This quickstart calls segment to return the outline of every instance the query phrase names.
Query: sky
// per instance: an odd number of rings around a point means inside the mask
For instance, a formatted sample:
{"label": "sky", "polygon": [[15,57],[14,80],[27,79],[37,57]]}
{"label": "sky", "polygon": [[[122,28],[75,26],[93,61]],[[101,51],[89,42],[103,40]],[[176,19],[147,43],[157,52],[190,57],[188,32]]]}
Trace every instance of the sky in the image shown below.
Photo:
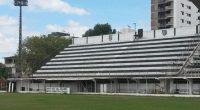
{"label": "sky", "polygon": [[[81,37],[84,32],[90,28],[93,28],[95,24],[100,23],[107,23],[111,24],[112,28],[119,30],[128,26],[134,27],[133,23],[137,23],[137,28],[142,28],[145,30],[150,30],[150,0],[29,0],[29,7],[23,7],[23,40],[28,36],[41,35],[48,34],[55,31],[62,32],[68,32],[72,35],[76,36]],[[4,63],[3,62],[4,57],[12,56],[16,53],[18,45],[19,7],[15,7],[13,4],[13,0],[0,0],[0,62]]]}

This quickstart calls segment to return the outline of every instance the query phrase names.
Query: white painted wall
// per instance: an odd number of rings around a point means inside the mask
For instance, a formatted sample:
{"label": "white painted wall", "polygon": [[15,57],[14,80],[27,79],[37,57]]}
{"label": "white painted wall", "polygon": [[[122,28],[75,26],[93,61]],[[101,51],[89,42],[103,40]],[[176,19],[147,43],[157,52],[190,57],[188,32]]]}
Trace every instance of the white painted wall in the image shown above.
{"label": "white painted wall", "polygon": [[[170,28],[170,29],[165,30],[167,29],[159,30],[157,30],[155,36],[156,34],[156,38],[165,38],[174,36],[174,28]],[[165,35],[164,36],[163,31],[167,31],[167,34]]]}
{"label": "white painted wall", "polygon": [[85,37],[81,37],[79,38],[74,38],[74,44],[81,45],[87,44],[86,40],[87,42],[87,38]]}
{"label": "white painted wall", "polygon": [[[146,84],[145,82],[141,83],[129,83],[129,85],[128,87],[128,83],[114,83],[114,81],[111,85],[111,83],[101,83],[103,84],[98,83],[97,86],[97,92],[102,93],[116,92],[125,93],[129,92],[133,93],[141,93],[145,94],[146,92],[149,93],[154,93],[156,89],[158,93],[159,91],[160,90],[165,89],[165,81],[164,79],[159,81],[161,82],[159,83],[150,83]],[[175,89],[179,89],[180,93],[185,94],[189,93],[188,92],[188,88],[191,88],[194,94],[200,94],[200,84],[192,84],[192,86],[190,87],[188,87],[186,83],[184,84],[176,84],[172,81],[174,80],[170,80],[170,89],[171,93],[175,93]],[[45,87],[43,82],[41,83],[32,83],[29,81],[25,81],[25,80],[23,81],[17,81],[16,84],[16,88],[17,92],[19,92],[21,91],[21,87],[25,87],[25,91],[28,92],[30,87],[33,91],[37,92],[39,88],[39,92],[43,92],[45,91]],[[65,82],[61,83],[58,81],[54,83],[46,83],[46,87],[63,87],[70,88],[70,91],[73,92],[78,92],[78,83],[76,82]],[[147,88],[147,92],[146,90]],[[129,91],[128,90],[129,88]]]}
{"label": "white painted wall", "polygon": [[91,37],[88,37],[88,44],[95,44],[102,43],[102,36],[95,36]]}
{"label": "white painted wall", "polygon": [[70,92],[77,92],[78,90],[78,83],[74,82],[70,82],[68,83],[64,83],[63,82],[62,87],[65,87],[70,88]]}
{"label": "white painted wall", "polygon": [[[200,14],[196,12],[198,12],[198,11],[197,7],[191,2],[187,0],[174,0],[174,27],[176,28],[188,26],[192,26],[197,25],[199,21],[197,19]],[[191,14],[191,17],[187,16],[187,13]],[[191,21],[191,24],[187,24],[187,21]],[[191,8],[192,9],[188,9],[187,6],[190,6]],[[184,23],[182,23],[181,19],[184,19]],[[184,15],[182,15],[181,11],[185,12],[184,13]],[[183,8],[181,4],[184,4],[184,6]]]}
{"label": "white painted wall", "polygon": [[144,37],[142,38],[146,39],[150,39],[154,38],[154,31],[145,31],[143,34]]}
{"label": "white painted wall", "polygon": [[134,39],[134,34],[136,33],[127,33],[125,34],[120,34],[120,41],[133,41]]}
{"label": "white painted wall", "polygon": [[113,34],[109,35],[104,35],[103,38],[103,42],[107,43],[112,42],[118,42],[118,34]]}
{"label": "white painted wall", "polygon": [[185,27],[177,28],[176,31],[176,36],[180,37],[181,36],[187,36],[185,35],[190,36],[192,35],[192,36],[196,34],[196,26],[191,26],[189,27]]}
{"label": "white painted wall", "polygon": [[[74,44],[72,45],[81,45],[94,44],[98,44],[114,42],[119,42],[132,41],[136,40],[134,36],[136,34],[134,33],[127,33],[125,34],[119,34],[119,41],[118,38],[118,34],[108,35],[104,35],[102,40],[102,36],[96,36],[88,37],[88,44],[87,42],[87,38],[74,38]],[[184,27],[176,28],[176,32],[175,30],[176,35],[174,37],[174,28],[167,29],[155,30],[155,36],[156,40],[158,37],[159,39],[162,38],[179,37],[189,36],[193,36],[196,35],[196,26],[186,26],[188,27]],[[150,31],[144,31],[143,36],[143,38],[139,40],[146,39],[154,39],[154,30]],[[163,34],[163,30],[166,30],[167,32],[167,34],[165,35]],[[112,39],[109,38],[112,37]],[[199,28],[200,30],[200,25]]]}

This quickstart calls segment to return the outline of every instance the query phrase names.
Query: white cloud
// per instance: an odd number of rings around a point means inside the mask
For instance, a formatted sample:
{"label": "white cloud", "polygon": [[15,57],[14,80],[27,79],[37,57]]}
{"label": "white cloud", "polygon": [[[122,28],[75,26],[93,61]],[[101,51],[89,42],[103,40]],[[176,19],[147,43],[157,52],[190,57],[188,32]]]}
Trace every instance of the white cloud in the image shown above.
{"label": "white cloud", "polygon": [[0,4],[6,4],[8,0],[0,0]]}
{"label": "white cloud", "polygon": [[[18,28],[17,24],[17,19],[13,18],[14,17],[4,16],[0,16],[0,57],[2,57],[10,56],[15,54],[17,49],[18,40],[18,36],[16,36],[18,31],[17,32]],[[0,58],[0,62],[1,61],[3,60]]]}
{"label": "white cloud", "polygon": [[83,33],[84,35],[85,31],[89,29],[89,27],[87,26],[83,26],[77,22],[73,21],[69,21],[69,22],[66,26],[62,26],[54,24],[51,24],[47,25],[47,32],[68,32],[72,35],[76,36],[77,37],[81,37]]}
{"label": "white cloud", "polygon": [[51,12],[59,12],[67,14],[85,15],[86,15],[90,14],[84,9],[72,6],[68,3],[63,0],[31,0],[29,4],[30,4],[30,8],[36,10]]}
{"label": "white cloud", "polygon": [[[3,57],[11,56],[15,54],[17,50],[18,46],[18,18],[11,17],[7,16],[0,16],[0,62],[4,61],[3,60]],[[29,32],[27,28],[24,28],[23,33],[23,37],[27,36],[40,35],[46,33],[54,32],[56,31],[61,32],[66,31],[64,32],[68,32],[72,35],[80,37],[85,31],[89,29],[89,27],[85,26],[82,25],[74,21],[69,21],[69,22],[66,26],[62,26],[54,24],[51,24],[46,26],[46,30],[41,33],[30,31]]]}
{"label": "white cloud", "polygon": [[[85,15],[89,15],[89,12],[86,10],[85,9],[73,6],[70,5],[70,4],[63,0],[29,0],[28,3],[29,1],[28,5],[29,4],[28,8],[32,10],[35,10],[49,12],[57,12],[67,14],[71,14],[82,15],[80,16]],[[0,0],[0,5],[6,4],[8,5],[13,4],[14,0]]]}

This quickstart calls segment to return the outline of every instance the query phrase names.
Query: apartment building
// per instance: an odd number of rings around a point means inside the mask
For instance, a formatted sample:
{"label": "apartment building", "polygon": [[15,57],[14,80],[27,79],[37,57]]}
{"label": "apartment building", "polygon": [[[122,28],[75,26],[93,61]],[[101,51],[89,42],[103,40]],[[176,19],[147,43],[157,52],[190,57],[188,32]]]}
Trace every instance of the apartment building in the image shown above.
{"label": "apartment building", "polygon": [[198,18],[200,14],[199,13],[198,8],[190,1],[192,0],[151,0],[151,29],[153,30],[171,28],[176,28],[189,26],[193,26],[199,24],[199,20]]}

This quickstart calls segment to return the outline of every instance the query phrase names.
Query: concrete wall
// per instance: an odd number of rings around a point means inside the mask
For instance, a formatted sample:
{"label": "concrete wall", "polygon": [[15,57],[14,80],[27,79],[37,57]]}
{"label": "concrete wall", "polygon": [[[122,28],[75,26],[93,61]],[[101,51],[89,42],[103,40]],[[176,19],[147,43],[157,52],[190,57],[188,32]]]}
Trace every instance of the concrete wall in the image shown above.
{"label": "concrete wall", "polygon": [[45,91],[45,87],[63,87],[70,88],[70,91],[73,92],[77,92],[78,90],[77,86],[77,82],[72,82],[64,83],[58,82],[60,81],[49,83],[50,82],[46,83],[42,82],[34,83],[30,81],[22,80],[24,81],[17,81],[16,84],[16,91],[18,92],[22,91],[22,87],[26,88],[25,89],[25,91],[31,91],[29,92],[34,91],[43,92]]}
{"label": "concrete wall", "polygon": [[[196,33],[196,27],[192,26],[194,27],[187,27],[177,28],[176,31],[176,35],[179,36],[184,36],[189,35],[187,36],[191,35],[195,35]],[[200,27],[200,26],[199,25],[199,27]]]}
{"label": "concrete wall", "polygon": [[107,43],[112,42],[118,42],[118,34],[113,34],[109,35],[104,35],[103,38],[103,42]]}
{"label": "concrete wall", "polygon": [[[196,32],[197,26],[191,26],[189,27],[174,28],[166,29],[156,30],[148,31],[144,31],[142,39],[139,40],[146,39],[158,39],[174,37],[195,36],[194,35],[198,34]],[[98,44],[114,42],[119,42],[132,41],[137,40],[139,39],[135,39],[134,35],[136,34],[134,33],[123,33],[119,34],[115,34],[99,36],[86,37],[82,38],[74,38],[74,44],[72,45],[83,45],[94,44]],[[200,29],[200,26],[198,26],[198,29]],[[198,33],[200,32],[199,30]]]}
{"label": "concrete wall", "polygon": [[95,36],[91,37],[88,37],[88,44],[98,44],[102,42],[102,36]]}
{"label": "concrete wall", "polygon": [[[166,88],[166,80],[162,79],[164,80],[160,80],[160,83],[156,83],[134,82],[125,82],[121,83],[117,81],[112,81],[112,83],[97,83],[97,93],[136,93],[147,94],[164,93],[168,93],[167,90],[169,90],[173,95],[178,88],[179,94],[200,94],[200,83],[195,83],[194,85],[192,81],[192,83],[175,83],[171,78],[169,88]],[[70,88],[71,93],[72,92],[79,92],[81,91],[79,86],[82,85],[81,82],[75,81],[69,82],[65,82],[55,81],[51,83],[46,83],[46,86],[44,82],[36,83],[32,83],[31,81],[25,80],[23,81],[17,81],[16,84],[16,92],[18,92],[22,91],[21,88],[24,87],[26,92],[44,92],[46,87],[61,87]],[[84,89],[85,90],[81,92],[93,92],[91,91],[87,91],[85,87]],[[31,89],[31,90],[29,89],[30,87]]]}

